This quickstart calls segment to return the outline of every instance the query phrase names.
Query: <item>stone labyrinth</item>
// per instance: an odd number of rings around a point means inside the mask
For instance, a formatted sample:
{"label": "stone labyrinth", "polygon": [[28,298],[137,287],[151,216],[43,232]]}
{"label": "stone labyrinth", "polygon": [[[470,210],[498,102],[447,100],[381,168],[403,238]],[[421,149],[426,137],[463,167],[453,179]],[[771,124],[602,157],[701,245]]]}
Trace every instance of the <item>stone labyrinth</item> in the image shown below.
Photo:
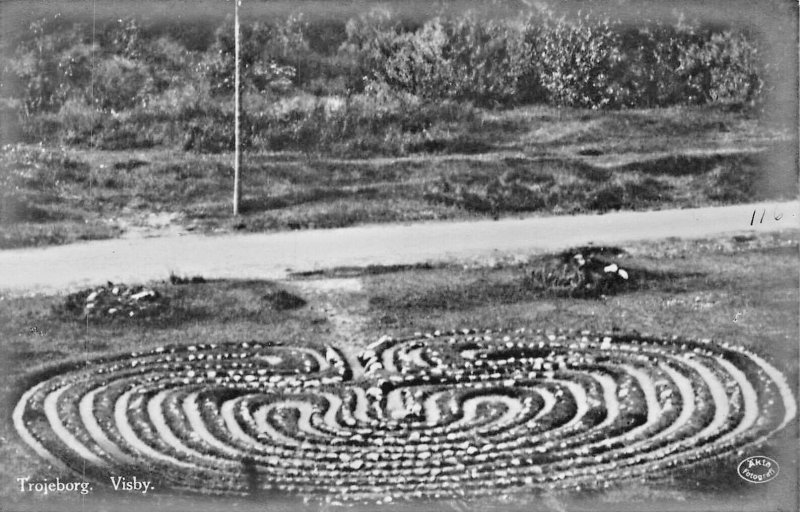
{"label": "stone labyrinth", "polygon": [[109,474],[141,475],[159,488],[223,494],[284,493],[291,495],[367,502],[496,494],[498,490],[603,488],[619,481],[669,475],[697,462],[760,443],[793,420],[797,405],[785,377],[773,366],[749,350],[703,341],[518,330],[513,332],[437,332],[400,340],[383,338],[349,361],[333,347],[294,347],[265,343],[207,344],[162,347],[148,352],[98,359],[41,380],[23,393],[12,417],[22,439],[42,457],[107,483]]}

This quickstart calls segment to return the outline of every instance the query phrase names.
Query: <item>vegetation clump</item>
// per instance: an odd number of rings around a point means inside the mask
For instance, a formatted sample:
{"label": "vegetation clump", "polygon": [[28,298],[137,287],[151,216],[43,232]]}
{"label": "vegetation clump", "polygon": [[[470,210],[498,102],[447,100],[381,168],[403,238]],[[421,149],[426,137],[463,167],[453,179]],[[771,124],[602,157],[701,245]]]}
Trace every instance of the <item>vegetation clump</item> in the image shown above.
{"label": "vegetation clump", "polygon": [[302,298],[290,293],[285,290],[280,289],[264,296],[264,300],[274,309],[280,311],[297,309],[305,306],[307,302]]}
{"label": "vegetation clump", "polygon": [[[254,149],[317,151],[402,153],[435,148],[434,135],[474,116],[472,109],[541,104],[598,109],[645,108],[678,105],[750,105],[758,101],[766,76],[758,65],[759,45],[752,33],[738,27],[691,23],[679,15],[672,19],[646,20],[635,27],[591,10],[570,18],[548,8],[538,8],[489,18],[474,11],[410,19],[397,12],[377,8],[350,18],[324,19],[297,14],[259,19],[242,24],[242,58],[246,145]],[[0,104],[9,140],[40,141],[117,150],[167,146],[202,152],[223,152],[232,148],[233,30],[231,21],[202,24],[190,31],[153,25],[132,17],[99,21],[93,33],[86,25],[61,18],[35,20],[26,34],[11,40],[2,62],[4,79],[0,92]]]}

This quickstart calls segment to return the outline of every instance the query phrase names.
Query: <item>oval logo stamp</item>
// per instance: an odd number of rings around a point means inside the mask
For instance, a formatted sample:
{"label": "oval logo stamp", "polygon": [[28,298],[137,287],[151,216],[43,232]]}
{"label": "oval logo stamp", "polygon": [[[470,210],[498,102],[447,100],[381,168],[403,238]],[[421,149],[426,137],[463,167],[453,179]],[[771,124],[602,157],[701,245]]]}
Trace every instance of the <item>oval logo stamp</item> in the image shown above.
{"label": "oval logo stamp", "polygon": [[740,463],[737,469],[738,475],[743,479],[751,483],[764,483],[776,478],[779,472],[779,464],[774,460],[765,456],[753,456],[745,459]]}

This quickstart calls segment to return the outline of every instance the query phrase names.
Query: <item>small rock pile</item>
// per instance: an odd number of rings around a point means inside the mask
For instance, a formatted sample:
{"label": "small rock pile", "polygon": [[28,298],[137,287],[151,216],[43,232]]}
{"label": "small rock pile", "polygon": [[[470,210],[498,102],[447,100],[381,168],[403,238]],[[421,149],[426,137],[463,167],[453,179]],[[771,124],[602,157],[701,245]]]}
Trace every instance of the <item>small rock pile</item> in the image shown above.
{"label": "small rock pile", "polygon": [[628,271],[621,267],[615,262],[603,257],[602,253],[596,253],[592,251],[577,251],[572,258],[573,262],[584,275],[587,287],[598,286],[607,286],[613,283],[618,283],[629,280],[629,275]]}
{"label": "small rock pile", "polygon": [[67,296],[64,307],[67,312],[75,316],[94,318],[126,318],[149,317],[162,311],[167,306],[167,299],[155,289],[139,285],[129,286],[109,282],[104,286],[86,289]]}
{"label": "small rock pile", "polygon": [[631,285],[635,279],[630,270],[622,267],[615,261],[625,252],[617,248],[595,247],[579,247],[561,253],[555,261],[535,269],[530,276],[531,284],[556,295],[565,295],[575,297],[598,297],[616,293]]}

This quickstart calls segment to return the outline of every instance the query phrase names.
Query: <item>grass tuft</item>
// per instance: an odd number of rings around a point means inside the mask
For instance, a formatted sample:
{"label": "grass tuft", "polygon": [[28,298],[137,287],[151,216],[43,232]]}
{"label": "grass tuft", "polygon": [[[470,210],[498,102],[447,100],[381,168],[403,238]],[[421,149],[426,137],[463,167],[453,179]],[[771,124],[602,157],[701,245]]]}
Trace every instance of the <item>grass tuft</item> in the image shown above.
{"label": "grass tuft", "polygon": [[307,303],[305,300],[284,290],[278,290],[268,294],[263,297],[264,301],[268,303],[271,307],[277,311],[282,311],[298,309],[304,307]]}

